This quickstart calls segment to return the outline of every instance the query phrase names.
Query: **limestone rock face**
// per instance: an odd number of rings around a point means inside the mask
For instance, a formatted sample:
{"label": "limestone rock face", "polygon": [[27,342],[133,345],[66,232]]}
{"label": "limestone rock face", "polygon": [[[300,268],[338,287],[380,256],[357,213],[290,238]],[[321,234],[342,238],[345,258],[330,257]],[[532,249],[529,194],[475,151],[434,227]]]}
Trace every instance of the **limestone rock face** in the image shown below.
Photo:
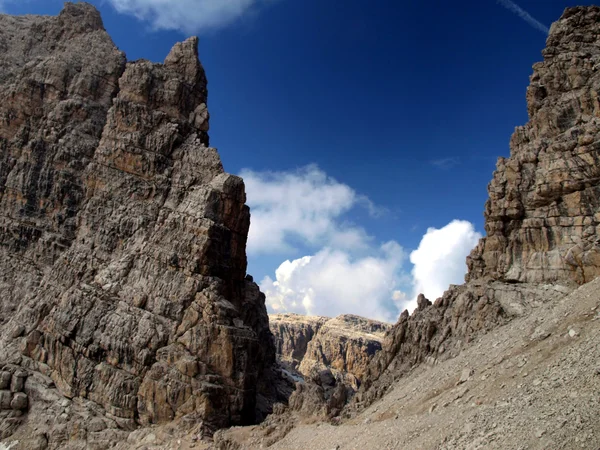
{"label": "limestone rock face", "polygon": [[392,383],[420,363],[436,364],[439,360],[459,354],[464,343],[516,316],[524,314],[542,302],[566,296],[577,284],[589,282],[600,274],[600,81],[600,7],[579,7],[567,9],[560,20],[552,26],[543,55],[545,61],[535,64],[527,97],[530,120],[525,126],[517,128],[510,142],[511,157],[499,159],[489,190],[489,198],[484,209],[486,235],[467,259],[468,271],[466,284],[452,287],[433,303],[420,295],[417,310],[410,316],[406,310],[385,338],[382,351],[377,354],[369,366],[359,393],[354,398],[354,406],[369,404],[384,394]]}
{"label": "limestone rock face", "polygon": [[299,366],[306,353],[309,344],[322,327],[329,319],[325,317],[317,316],[307,316],[291,313],[284,314],[273,314],[269,315],[269,321],[271,332],[273,333],[277,356],[282,360],[293,363],[295,367]]}
{"label": "limestone rock face", "polygon": [[[196,37],[176,45],[161,65],[142,60],[128,63],[105,32],[99,14],[90,4],[68,4],[58,17],[0,17],[0,212],[0,363],[22,367],[50,380],[62,395],[98,405],[121,428],[168,421],[191,413],[212,428],[255,421],[258,380],[276,357],[262,293],[246,274],[245,248],[250,218],[242,179],[225,173],[216,150],[208,146],[207,79],[198,58]],[[19,397],[11,408],[21,411],[26,405],[35,409],[36,399]],[[38,398],[44,397],[43,390],[31,388]],[[9,375],[0,375],[2,387]]]}
{"label": "limestone rock face", "polygon": [[279,315],[270,315],[270,327],[274,336],[278,356],[282,361],[290,364],[302,374],[308,377],[313,376],[315,372],[324,369],[329,369],[350,385],[357,389],[371,359],[380,350],[384,335],[392,325],[352,315],[342,315],[332,319],[324,317],[310,317],[293,314],[281,314]]}
{"label": "limestone rock face", "polygon": [[587,283],[600,274],[600,125],[600,49],[598,35],[600,28],[600,7],[579,7],[567,9],[560,20],[553,25],[543,55],[545,60],[534,65],[527,97],[530,120],[525,126],[517,128],[510,142],[511,154],[509,158],[500,158],[491,183],[485,213],[487,237],[481,241],[468,260],[470,279],[485,277],[513,282]]}

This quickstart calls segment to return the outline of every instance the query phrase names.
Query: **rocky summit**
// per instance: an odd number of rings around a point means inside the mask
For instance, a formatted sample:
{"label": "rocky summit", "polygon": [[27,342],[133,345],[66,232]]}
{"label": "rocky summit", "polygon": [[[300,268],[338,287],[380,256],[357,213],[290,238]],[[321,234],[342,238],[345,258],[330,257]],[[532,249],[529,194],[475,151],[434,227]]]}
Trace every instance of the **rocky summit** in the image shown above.
{"label": "rocky summit", "polygon": [[561,19],[553,25],[543,53],[544,61],[534,65],[527,94],[529,121],[525,126],[517,128],[510,142],[511,154],[509,158],[500,158],[488,189],[489,197],[485,207],[485,227],[487,234],[468,259],[469,271],[468,280],[485,277],[508,282],[582,284],[590,281],[600,274],[600,97],[600,50],[597,37],[599,14],[598,7],[584,8],[568,8]]}
{"label": "rocky summit", "polygon": [[246,273],[246,243],[250,219],[242,179],[225,173],[216,149],[208,147],[207,79],[198,57],[196,37],[175,45],[162,65],[143,60],[128,62],[105,31],[99,13],[90,4],[68,2],[58,17],[0,15],[0,260],[0,439],[13,439],[22,448],[107,448],[141,425],[160,424],[185,416],[209,430],[229,425],[252,423],[264,413],[267,373],[276,356],[262,294]]}

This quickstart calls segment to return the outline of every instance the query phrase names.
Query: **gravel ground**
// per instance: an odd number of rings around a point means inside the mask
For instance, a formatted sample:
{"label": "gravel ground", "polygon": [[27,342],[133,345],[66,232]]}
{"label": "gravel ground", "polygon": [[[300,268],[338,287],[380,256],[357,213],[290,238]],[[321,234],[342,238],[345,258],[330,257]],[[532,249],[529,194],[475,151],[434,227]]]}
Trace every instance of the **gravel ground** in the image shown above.
{"label": "gravel ground", "polygon": [[600,449],[600,287],[600,278],[575,291],[562,300],[534,305],[527,316],[518,318],[467,346],[458,357],[433,366],[421,365],[405,378],[398,381],[392,390],[355,419],[337,426],[323,423],[299,426],[270,448],[291,450],[330,449],[473,449]]}

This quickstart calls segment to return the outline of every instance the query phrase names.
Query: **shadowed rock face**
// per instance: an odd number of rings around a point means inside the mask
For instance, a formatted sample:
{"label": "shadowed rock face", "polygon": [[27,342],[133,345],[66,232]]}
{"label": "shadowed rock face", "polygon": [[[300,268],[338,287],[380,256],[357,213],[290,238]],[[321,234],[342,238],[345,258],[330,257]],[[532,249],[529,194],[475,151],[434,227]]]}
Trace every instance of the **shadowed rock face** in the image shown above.
{"label": "shadowed rock face", "polygon": [[535,64],[527,97],[530,121],[517,129],[511,138],[511,158],[500,158],[488,190],[489,198],[485,207],[485,226],[487,234],[467,259],[468,271],[466,284],[452,287],[433,303],[420,295],[417,309],[411,316],[405,311],[385,338],[382,351],[377,354],[369,366],[360,392],[356,395],[353,407],[368,404],[385,394],[389,386],[419,363],[436,364],[437,360],[457,355],[464,343],[545,301],[562,297],[578,284],[589,282],[600,274],[600,101],[598,95],[600,89],[600,7],[578,7],[567,9],[559,21],[552,26],[542,62]]}
{"label": "shadowed rock face", "polygon": [[392,326],[384,323],[352,315],[342,315],[334,318],[302,316],[295,314],[269,315],[271,330],[275,338],[275,343],[278,357],[307,377],[313,376],[318,371],[324,369],[330,369],[348,384],[357,389],[371,359],[380,349],[384,334]]}
{"label": "shadowed rock face", "polygon": [[142,60],[128,63],[105,32],[99,14],[90,4],[68,4],[58,17],[0,17],[0,219],[0,361],[49,377],[63,395],[89,400],[98,405],[122,427],[164,422],[191,413],[211,427],[254,421],[258,379],[275,359],[263,295],[246,275],[246,243],[250,217],[242,179],[225,173],[216,150],[208,146],[207,80],[198,58],[196,37],[176,45],[161,65]]}

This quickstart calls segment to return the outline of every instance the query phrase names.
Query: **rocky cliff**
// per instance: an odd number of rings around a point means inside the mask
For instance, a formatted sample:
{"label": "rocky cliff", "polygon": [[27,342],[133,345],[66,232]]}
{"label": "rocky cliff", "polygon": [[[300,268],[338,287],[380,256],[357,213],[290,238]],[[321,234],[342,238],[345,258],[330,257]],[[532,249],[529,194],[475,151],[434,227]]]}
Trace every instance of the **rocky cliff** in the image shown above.
{"label": "rocky cliff", "polygon": [[[70,439],[87,447],[119,437],[117,431],[191,415],[210,428],[255,421],[259,380],[276,357],[262,293],[246,274],[245,248],[250,219],[242,179],[225,173],[216,150],[208,146],[207,84],[194,37],[174,47],[161,65],[142,60],[129,63],[105,32],[99,13],[89,4],[67,4],[58,17],[0,16],[0,267],[0,369],[1,401],[0,437],[41,435],[53,448]],[[60,425],[53,420],[61,414]]]}
{"label": "rocky cliff", "polygon": [[323,369],[332,370],[333,374],[343,380],[353,388],[357,389],[371,359],[381,348],[381,344],[385,333],[391,326],[387,324],[353,315],[342,315],[334,318],[302,316],[295,314],[269,315],[271,330],[274,336],[277,354],[281,361],[288,364],[306,377],[310,377],[314,372]]}
{"label": "rocky cliff", "polygon": [[552,26],[543,55],[544,61],[534,65],[527,97],[530,120],[525,126],[517,128],[510,141],[510,158],[500,158],[488,189],[489,197],[484,212],[486,235],[467,259],[468,271],[466,284],[452,287],[433,303],[421,295],[416,311],[410,316],[406,310],[385,338],[382,351],[373,359],[355,403],[363,406],[382,396],[396,380],[424,361],[431,364],[458,354],[465,345],[480,334],[553,299],[561,298],[579,284],[589,282],[600,274],[600,100],[598,96],[600,91],[600,7],[578,7],[567,9],[559,21]]}
{"label": "rocky cliff", "polygon": [[559,21],[553,25],[543,53],[544,61],[534,65],[527,94],[529,121],[525,126],[517,128],[510,141],[510,158],[500,158],[488,189],[489,197],[485,207],[485,227],[487,235],[468,258],[469,272],[468,279],[487,277],[510,282],[561,283],[587,283],[600,274],[600,97],[600,48],[598,37],[600,10],[596,7],[567,9]]}

